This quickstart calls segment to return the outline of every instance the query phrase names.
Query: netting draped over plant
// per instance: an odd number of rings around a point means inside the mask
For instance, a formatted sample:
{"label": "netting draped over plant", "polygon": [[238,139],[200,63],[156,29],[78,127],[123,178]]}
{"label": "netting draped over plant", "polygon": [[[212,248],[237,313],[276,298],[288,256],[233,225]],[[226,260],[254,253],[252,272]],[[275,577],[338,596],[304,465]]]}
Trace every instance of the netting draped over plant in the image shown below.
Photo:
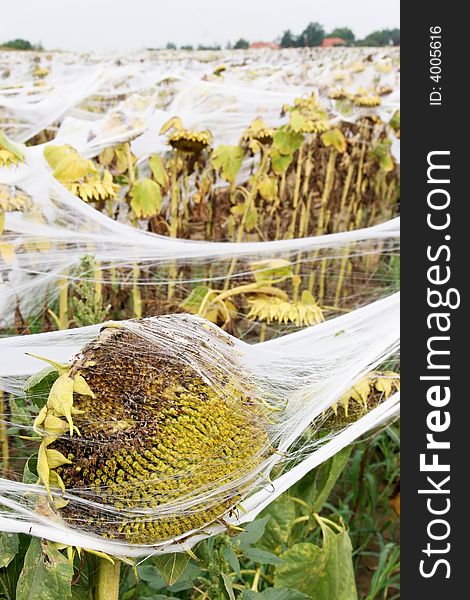
{"label": "netting draped over plant", "polygon": [[[222,243],[173,239],[145,232],[115,221],[77,199],[45,171],[28,166],[25,177],[21,177],[21,166],[15,170],[14,184],[0,186],[10,204],[5,213],[5,230],[2,237],[3,247],[12,250],[7,260],[0,263],[2,299],[0,311],[3,327],[12,324],[16,305],[22,315],[38,314],[68,286],[107,286],[111,304],[116,308],[125,296],[135,302],[136,290],[148,305],[147,314],[161,301],[167,309],[194,312],[221,324],[238,315],[242,328],[248,328],[253,319],[299,324],[312,324],[325,318],[315,308],[321,303],[325,317],[333,316],[337,310],[360,306],[393,290],[393,276],[386,267],[397,253],[399,244],[399,219],[364,229],[309,238],[265,242]],[[302,292],[306,308],[301,308],[298,318],[266,310],[276,305],[280,311],[290,306],[294,312],[296,299],[301,300]],[[82,266],[83,256],[94,257],[86,268]],[[118,285],[120,296],[111,296]],[[243,292],[243,305],[237,300]],[[310,310],[312,322],[305,310]]]}
{"label": "netting draped over plant", "polygon": [[[85,325],[109,318],[119,319],[185,311],[203,316],[239,337],[252,341],[270,339],[290,328],[313,324],[363,305],[396,289],[398,232],[395,217],[398,212],[398,56],[395,49],[373,50],[356,48],[352,55],[339,48],[317,56],[318,50],[281,52],[276,57],[281,68],[273,68],[267,53],[180,54],[143,52],[124,57],[100,55],[5,55],[0,104],[0,194],[0,326],[7,333]],[[206,245],[203,240],[236,242]]]}
{"label": "netting draped over plant", "polygon": [[[377,112],[387,121],[398,107],[397,76],[396,68],[398,57],[397,49],[377,50],[356,48],[351,59],[351,50],[337,49],[321,54],[321,60],[316,60],[318,49],[310,50],[311,61],[303,51],[278,52],[274,67],[270,53],[203,53],[193,60],[186,55],[145,52],[119,57],[99,54],[82,56],[66,53],[33,56],[5,52],[2,88],[0,92],[0,127],[16,141],[25,141],[49,128],[64,143],[69,143],[88,156],[99,148],[101,136],[104,143],[118,142],[126,131],[130,139],[156,123],[164,112],[168,117],[178,114],[188,120],[187,125],[208,128],[212,125],[218,143],[235,143],[249,122],[261,113],[266,118],[277,118],[280,106],[314,90],[331,104],[331,110],[347,120],[356,120],[363,112],[361,105],[348,111],[338,101],[347,93],[370,93],[372,89],[384,94]],[[156,150],[155,142],[145,133],[144,147],[151,143],[152,151]],[[108,118],[100,121],[100,113],[111,110]],[[152,118],[149,104],[157,108]]]}
{"label": "netting draped over plant", "polygon": [[[0,483],[3,507],[1,529],[30,532],[50,539],[122,555],[144,554],[152,549],[167,551],[179,540],[188,546],[215,529],[253,518],[265,505],[314,466],[364,432],[393,417],[398,409],[397,396],[391,396],[392,386],[378,396],[376,406],[352,414],[329,410],[348,390],[396,353],[399,337],[397,294],[317,326],[268,342],[251,346],[229,335],[206,320],[188,314],[108,323],[103,326],[0,340],[0,378],[2,391],[26,402],[25,410],[36,416],[34,428],[10,415],[11,424],[30,432],[30,448],[40,445],[37,460],[38,483],[2,479]],[[53,360],[53,366],[26,381],[38,368],[38,360],[24,351]],[[18,459],[17,474],[20,478],[24,461]]]}
{"label": "netting draped over plant", "polygon": [[200,540],[254,519],[266,506],[311,470],[365,433],[389,423],[399,412],[399,385],[396,370],[399,335],[398,291],[399,249],[399,73],[397,49],[280,50],[273,66],[271,53],[135,53],[131,55],[7,54],[0,57],[0,336],[0,363],[0,419],[4,477],[0,479],[0,530],[23,533],[118,556],[135,556],[186,550]]}

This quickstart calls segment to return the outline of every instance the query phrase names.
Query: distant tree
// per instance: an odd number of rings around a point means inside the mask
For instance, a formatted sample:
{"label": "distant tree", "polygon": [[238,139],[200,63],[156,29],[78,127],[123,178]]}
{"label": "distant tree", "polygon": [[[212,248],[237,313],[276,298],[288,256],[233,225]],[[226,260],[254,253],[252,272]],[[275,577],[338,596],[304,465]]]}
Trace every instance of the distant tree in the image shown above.
{"label": "distant tree", "polygon": [[325,36],[323,27],[319,23],[315,22],[311,22],[305,29],[298,38],[297,45],[301,47],[307,46],[308,47],[320,46]]}
{"label": "distant tree", "polygon": [[169,50],[176,50],[177,48],[176,44],[175,44],[172,42],[168,42],[166,45],[166,49]]}
{"label": "distant tree", "polygon": [[280,41],[280,46],[283,48],[287,48],[294,47],[298,44],[296,44],[296,39],[292,34],[290,30],[285,30],[287,31],[284,31],[283,35]]}
{"label": "distant tree", "polygon": [[32,50],[36,48],[28,41],[23,39],[22,39],[15,39],[2,44],[5,47],[20,50]]}
{"label": "distant tree", "polygon": [[245,49],[249,48],[249,42],[245,39],[241,38],[234,44],[233,48],[236,49]]}
{"label": "distant tree", "polygon": [[382,46],[393,45],[395,46],[400,45],[400,29],[385,29],[372,32],[362,40],[360,40],[359,45],[366,46]]}
{"label": "distant tree", "polygon": [[200,44],[197,46],[197,50],[215,51],[220,50],[221,50],[221,46],[218,44],[212,45],[214,46]]}
{"label": "distant tree", "polygon": [[347,27],[338,27],[340,28],[335,28],[332,32],[327,35],[327,37],[336,37],[344,39],[346,42],[353,43],[355,40],[355,35],[351,29]]}
{"label": "distant tree", "polygon": [[194,50],[193,46],[191,45],[183,45],[182,47],[181,45],[181,50],[191,51]]}

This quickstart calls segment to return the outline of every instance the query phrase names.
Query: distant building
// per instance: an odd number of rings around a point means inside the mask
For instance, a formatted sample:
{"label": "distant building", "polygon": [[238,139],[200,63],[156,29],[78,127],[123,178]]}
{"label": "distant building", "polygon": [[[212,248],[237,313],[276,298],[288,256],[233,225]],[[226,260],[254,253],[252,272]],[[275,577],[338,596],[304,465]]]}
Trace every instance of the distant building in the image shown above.
{"label": "distant building", "polygon": [[273,42],[268,42],[258,41],[250,44],[249,48],[252,49],[260,49],[264,48],[275,49],[279,49],[279,45]]}
{"label": "distant building", "polygon": [[326,48],[330,47],[346,45],[346,40],[343,39],[339,37],[325,37],[322,42],[321,47]]}

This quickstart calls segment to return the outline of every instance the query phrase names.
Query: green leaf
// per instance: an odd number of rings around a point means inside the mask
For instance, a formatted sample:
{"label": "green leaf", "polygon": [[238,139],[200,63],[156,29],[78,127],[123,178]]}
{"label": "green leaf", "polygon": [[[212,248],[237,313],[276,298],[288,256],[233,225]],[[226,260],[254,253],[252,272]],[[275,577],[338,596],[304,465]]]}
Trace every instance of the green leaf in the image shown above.
{"label": "green leaf", "polygon": [[29,484],[36,484],[38,480],[37,468],[37,464],[38,454],[33,454],[35,455],[30,456],[26,462],[24,467],[23,474],[22,482]]}
{"label": "green leaf", "polygon": [[382,142],[378,144],[372,149],[371,154],[374,156],[379,158],[379,163],[380,167],[383,171],[388,172],[392,171],[394,167],[394,163],[390,151],[391,141],[387,139]]}
{"label": "green leaf", "polygon": [[391,154],[388,153],[382,156],[381,156],[379,161],[380,167],[383,171],[388,172],[392,171],[394,167],[394,163]]}
{"label": "green leaf", "polygon": [[304,594],[295,590],[291,590],[282,588],[269,588],[260,593],[249,590],[243,590],[242,600],[311,600],[312,596]]}
{"label": "green leaf", "polygon": [[240,566],[238,558],[235,552],[232,547],[228,546],[224,548],[222,553],[223,557],[227,562],[236,574],[240,575]]}
{"label": "green leaf", "polygon": [[230,183],[234,183],[243,161],[244,153],[243,149],[239,146],[224,145],[220,145],[212,152],[212,163],[215,169],[220,170],[222,178]]}
{"label": "green leaf", "polygon": [[351,447],[346,447],[339,452],[319,467],[303,477],[301,481],[291,488],[289,495],[303,499],[306,503],[310,505],[315,512],[320,512],[324,504],[327,500],[338,478],[344,469],[348,461],[351,451]]}
{"label": "green leaf", "polygon": [[42,542],[37,538],[33,538],[24,559],[24,565],[18,580],[16,600],[58,600],[71,600],[71,582],[73,575],[73,568],[66,557],[59,552],[52,543]]}
{"label": "green leaf", "polygon": [[389,122],[389,125],[396,131],[400,129],[400,110],[396,110]]}
{"label": "green leaf", "polygon": [[159,213],[162,203],[161,187],[156,182],[148,178],[142,178],[134,183],[130,192],[131,199],[130,204],[135,214],[139,218],[148,218],[154,216]]}
{"label": "green leaf", "polygon": [[282,559],[270,552],[257,548],[245,548],[244,551],[245,556],[254,563],[261,564],[278,565],[283,563]]}
{"label": "green leaf", "polygon": [[273,150],[271,154],[271,164],[274,172],[278,175],[282,175],[287,170],[293,159],[293,153],[285,154],[281,154],[278,150]]}
{"label": "green leaf", "polygon": [[0,568],[7,567],[14,558],[18,550],[19,545],[19,541],[17,533],[4,532],[0,532]]}
{"label": "green leaf", "polygon": [[157,183],[164,188],[168,185],[169,179],[162,160],[158,155],[152,155],[149,160],[149,164],[154,178]]}
{"label": "green leaf", "polygon": [[305,137],[300,133],[287,129],[284,125],[276,130],[273,137],[273,146],[280,154],[287,155],[292,154],[299,149]]}
{"label": "green leaf", "polygon": [[220,573],[226,590],[230,600],[235,600],[235,596],[230,578],[224,573]]}
{"label": "green leaf", "polygon": [[194,314],[197,314],[204,299],[210,289],[209,287],[202,285],[195,287],[191,292],[189,296],[180,303],[180,307],[185,310]]}
{"label": "green leaf", "polygon": [[278,554],[287,546],[289,537],[294,521],[298,515],[297,515],[295,503],[290,499],[287,493],[285,493],[272,503],[263,511],[262,516],[269,515],[269,520],[263,536],[258,545],[263,549],[269,550]]}
{"label": "green leaf", "polygon": [[56,368],[51,366],[43,369],[29,378],[23,388],[28,398],[37,408],[41,409],[46,404],[51,387],[59,376],[59,374]]}
{"label": "green leaf", "polygon": [[245,230],[249,232],[250,231],[254,228],[256,227],[258,220],[258,213],[256,208],[252,207],[247,213],[245,221]]}
{"label": "green leaf", "polygon": [[274,581],[275,587],[286,588],[292,588],[309,595],[315,590],[315,600],[357,600],[352,559],[352,546],[347,532],[343,527],[339,530],[333,530],[326,519],[316,516],[322,530],[323,538],[323,544],[321,548],[310,543],[302,543],[296,544],[290,549],[284,552],[280,557],[286,562],[276,568]]}
{"label": "green leaf", "polygon": [[193,589],[194,585],[194,580],[201,576],[201,570],[197,565],[190,561],[186,566],[181,575],[176,583],[167,588],[168,590],[175,593],[181,591]]}
{"label": "green leaf", "polygon": [[157,567],[151,564],[142,564],[137,567],[137,573],[139,577],[149,585],[152,589],[158,590],[165,587],[165,581],[163,577],[158,570]]}
{"label": "green leaf", "polygon": [[300,133],[304,131],[307,125],[307,121],[305,117],[297,110],[292,110],[290,118],[290,126],[293,131]]}
{"label": "green leaf", "polygon": [[263,535],[265,530],[266,524],[269,520],[269,516],[265,516],[267,517],[257,519],[246,525],[244,531],[233,538],[233,542],[239,543],[240,547],[244,550],[249,547],[253,544],[257,542]]}
{"label": "green leaf", "polygon": [[167,586],[170,586],[176,583],[180,577],[188,563],[190,559],[190,555],[183,553],[172,553],[154,557],[153,561],[163,577]]}
{"label": "green leaf", "polygon": [[270,283],[275,280],[293,276],[292,265],[288,260],[280,259],[266,259],[251,264],[252,271],[255,279],[257,282]]}

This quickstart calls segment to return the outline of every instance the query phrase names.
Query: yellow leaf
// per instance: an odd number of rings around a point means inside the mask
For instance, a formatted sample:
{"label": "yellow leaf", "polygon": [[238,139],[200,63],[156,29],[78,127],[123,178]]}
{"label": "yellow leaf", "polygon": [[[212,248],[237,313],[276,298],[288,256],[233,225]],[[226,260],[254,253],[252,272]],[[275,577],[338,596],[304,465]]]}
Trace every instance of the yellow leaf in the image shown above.
{"label": "yellow leaf", "polygon": [[66,145],[57,146],[55,145],[48,145],[43,149],[43,154],[49,165],[54,170],[60,161],[71,153],[76,154],[75,149],[70,146]]}
{"label": "yellow leaf", "polygon": [[344,135],[340,129],[336,128],[332,128],[323,133],[321,137],[324,145],[328,147],[331,146],[340,153],[344,153],[346,151],[347,145]]}
{"label": "yellow leaf", "polygon": [[58,372],[61,375],[65,373],[69,370],[69,366],[67,364],[59,363],[45,357],[28,352],[26,352],[27,355],[47,363],[54,367]]}
{"label": "yellow leaf", "polygon": [[72,461],[66,458],[62,453],[57,450],[53,449],[46,449],[46,454],[48,462],[49,469],[54,469],[65,464],[72,464]]}
{"label": "yellow leaf", "polygon": [[33,430],[37,432],[37,428],[41,426],[44,421],[46,420],[47,414],[47,407],[46,405],[41,408],[41,409],[39,413],[36,417],[33,424]]}
{"label": "yellow leaf", "polygon": [[87,396],[90,396],[95,399],[95,395],[82,375],[77,373],[74,377],[74,381],[73,390],[75,393]]}
{"label": "yellow leaf", "polygon": [[99,155],[99,162],[104,166],[108,166],[113,161],[114,155],[114,149],[110,147],[106,147]]}
{"label": "yellow leaf", "polygon": [[49,481],[50,485],[56,486],[60,488],[63,494],[65,491],[65,486],[63,481],[59,475],[54,471],[49,471]]}
{"label": "yellow leaf", "polygon": [[241,167],[244,156],[244,151],[242,147],[238,146],[224,145],[219,145],[212,153],[211,159],[214,168],[220,170],[222,178],[230,183],[234,183],[237,175]]}
{"label": "yellow leaf", "polygon": [[263,176],[258,183],[257,188],[261,195],[263,199],[270,201],[275,200],[278,194],[278,188],[277,179],[274,177],[270,177],[267,175]]}
{"label": "yellow leaf", "polygon": [[[67,424],[63,420],[56,416],[51,414],[47,414],[47,406],[44,406],[37,418],[38,424],[35,420],[35,426],[39,425],[44,422],[43,426],[45,431],[49,433],[61,435],[63,433],[67,430]],[[47,416],[43,420],[39,419],[39,415],[45,408]]]}
{"label": "yellow leaf", "polygon": [[371,392],[370,385],[367,379],[363,379],[353,386],[351,393],[351,398],[362,404],[365,408],[367,405],[367,401],[369,396]]}
{"label": "yellow leaf", "polygon": [[19,145],[12,142],[8,139],[2,130],[0,130],[0,147],[7,151],[10,155],[16,158],[17,160],[22,162],[24,159],[24,155]]}
{"label": "yellow leaf", "polygon": [[169,182],[168,176],[163,163],[162,159],[157,155],[152,155],[149,160],[149,164],[154,178],[155,180],[161,187],[166,188]]}
{"label": "yellow leaf", "polygon": [[67,375],[69,374],[63,374],[56,380],[52,386],[47,403],[47,407],[56,417],[64,416],[68,421],[71,437],[73,434],[72,408],[73,400],[74,380]]}
{"label": "yellow leaf", "polygon": [[0,255],[6,264],[11,264],[13,261],[15,255],[14,251],[14,247],[13,244],[5,242],[0,242]]}
{"label": "yellow leaf", "polygon": [[251,264],[252,271],[256,281],[259,282],[270,282],[274,279],[283,279],[292,276],[292,265],[288,260],[280,259],[265,259],[267,260],[258,261]]}
{"label": "yellow leaf", "polygon": [[69,155],[60,161],[53,172],[53,176],[61,182],[71,182],[78,181],[87,174],[88,170],[85,159],[77,155]]}
{"label": "yellow leaf", "polygon": [[37,470],[40,480],[44,485],[47,491],[49,496],[51,497],[49,480],[50,482],[50,473],[48,461],[46,451],[46,445],[44,441],[40,444],[38,452]]}
{"label": "yellow leaf", "polygon": [[160,186],[154,181],[148,178],[142,178],[134,183],[130,191],[131,201],[131,207],[138,218],[142,217],[147,218],[151,217],[159,213],[162,203],[162,198]]}
{"label": "yellow leaf", "polygon": [[171,118],[166,122],[164,123],[160,130],[159,134],[162,135],[166,133],[170,130],[173,129],[177,129],[175,130],[180,131],[184,128],[183,127],[181,120],[179,117],[176,116]]}

